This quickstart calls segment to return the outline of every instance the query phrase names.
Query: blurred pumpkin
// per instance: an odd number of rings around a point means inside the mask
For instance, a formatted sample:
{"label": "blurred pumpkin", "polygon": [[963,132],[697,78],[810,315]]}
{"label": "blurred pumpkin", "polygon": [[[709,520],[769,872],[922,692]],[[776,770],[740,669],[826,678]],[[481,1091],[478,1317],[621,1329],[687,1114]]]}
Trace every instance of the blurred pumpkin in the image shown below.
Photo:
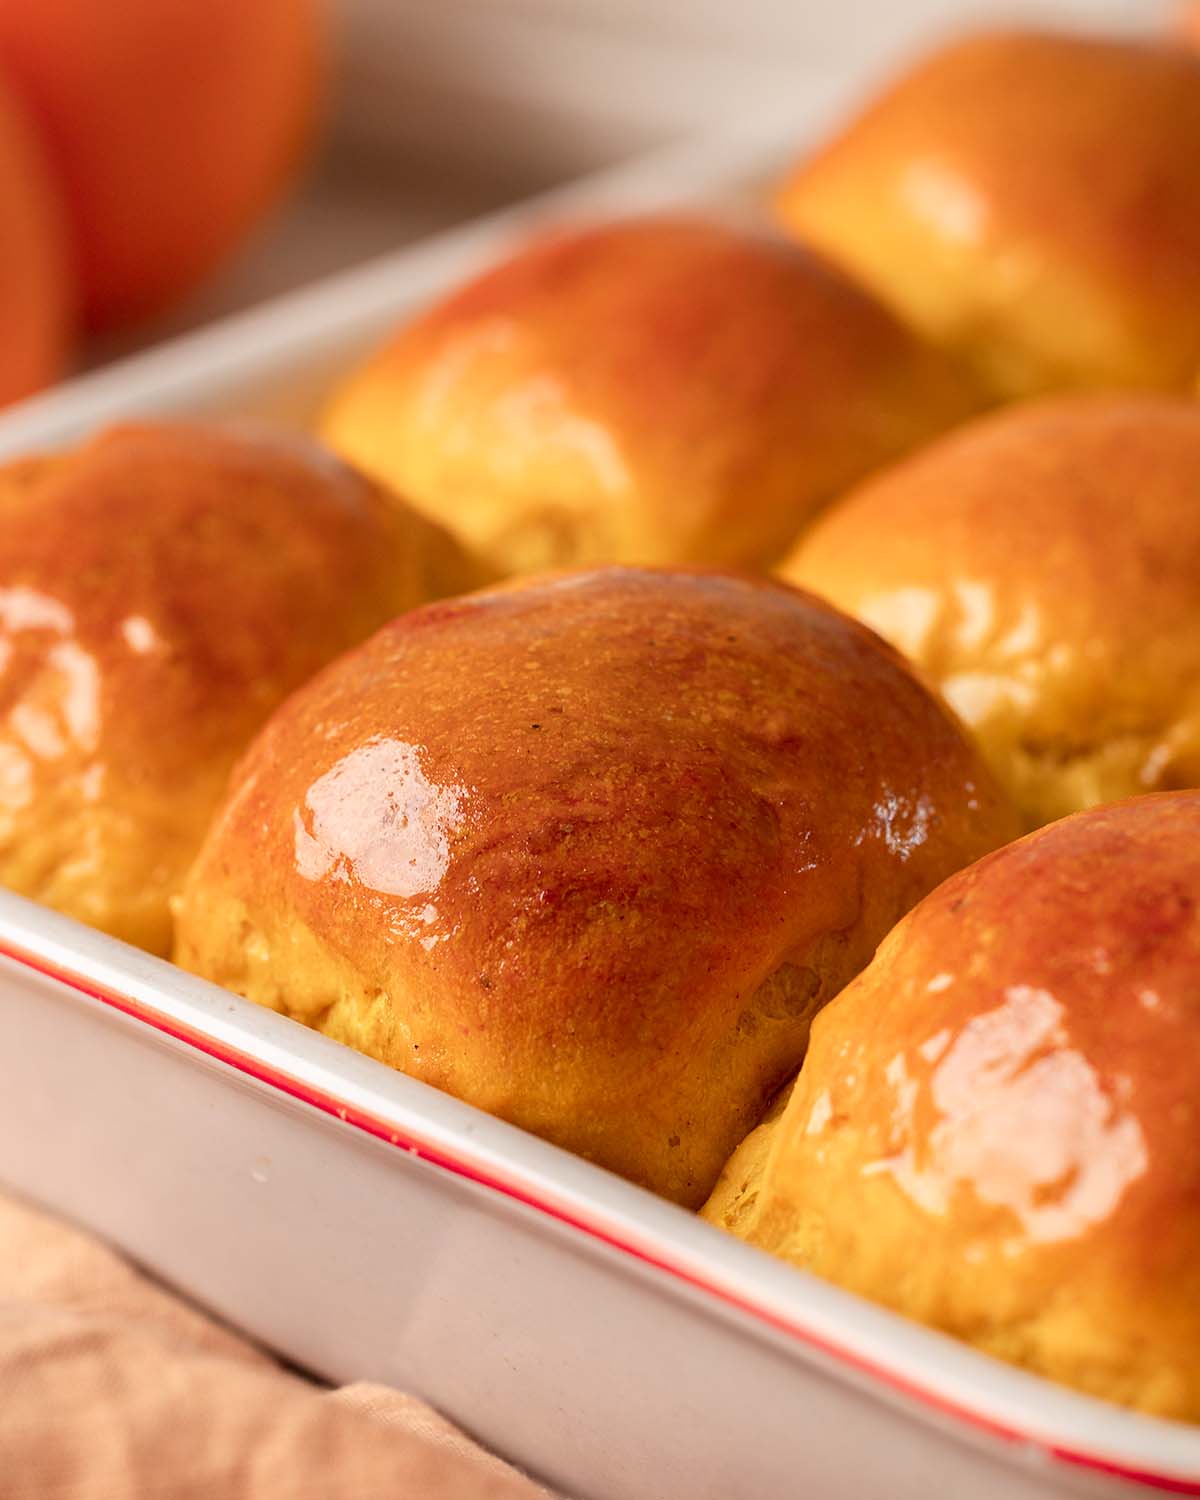
{"label": "blurred pumpkin", "polygon": [[321,0],[0,0],[0,66],[23,97],[61,179],[74,239],[83,315],[90,328],[109,328],[141,319],[169,306],[213,269],[281,190],[301,156],[316,117],[326,48]]}
{"label": "blurred pumpkin", "polygon": [[71,285],[65,227],[56,188],[31,125],[16,100],[0,81],[0,330],[0,405],[27,395],[60,375],[69,345],[71,316]]}

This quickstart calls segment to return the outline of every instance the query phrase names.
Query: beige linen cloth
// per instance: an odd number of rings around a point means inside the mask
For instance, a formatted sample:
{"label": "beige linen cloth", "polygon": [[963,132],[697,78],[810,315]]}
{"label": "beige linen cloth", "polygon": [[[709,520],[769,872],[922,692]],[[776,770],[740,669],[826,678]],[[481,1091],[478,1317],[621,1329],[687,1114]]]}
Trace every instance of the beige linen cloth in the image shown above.
{"label": "beige linen cloth", "polygon": [[20,1202],[0,1196],[0,1500],[253,1500],[524,1500],[545,1500],[546,1493],[482,1450],[420,1400],[365,1383],[329,1392],[280,1367],[268,1355],[152,1282],[103,1245]]}

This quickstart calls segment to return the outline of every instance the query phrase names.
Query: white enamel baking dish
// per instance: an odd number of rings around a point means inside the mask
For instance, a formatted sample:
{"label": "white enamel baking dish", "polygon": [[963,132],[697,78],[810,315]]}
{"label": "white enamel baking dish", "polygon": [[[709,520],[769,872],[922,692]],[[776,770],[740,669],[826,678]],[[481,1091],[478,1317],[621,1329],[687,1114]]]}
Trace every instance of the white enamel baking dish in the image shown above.
{"label": "white enamel baking dish", "polygon": [[[578,1500],[757,1500],[795,1494],[822,1500],[962,1500],[1164,1492],[1200,1496],[1200,1431],[1118,1410],[1011,1369],[772,1260],[633,1186],[298,1026],[8,893],[0,893],[0,1180],[102,1234],[186,1292],[306,1368],[332,1379],[373,1378],[419,1392],[485,1442]],[[485,261],[530,220],[674,203],[737,202],[811,122],[811,115],[711,145],[683,147],[477,224],[29,403],[0,418],[0,458],[65,442],[112,419],[145,414],[246,414],[303,423],[332,376],[410,307]]]}

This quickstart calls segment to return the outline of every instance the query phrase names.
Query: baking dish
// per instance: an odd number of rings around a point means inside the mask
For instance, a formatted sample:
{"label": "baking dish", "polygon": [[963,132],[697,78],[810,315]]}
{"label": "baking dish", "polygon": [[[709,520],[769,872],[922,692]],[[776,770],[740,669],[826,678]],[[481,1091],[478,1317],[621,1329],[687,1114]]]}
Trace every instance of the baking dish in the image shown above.
{"label": "baking dish", "polygon": [[[6,892],[0,896],[0,1180],[103,1234],[153,1270],[304,1367],[333,1379],[376,1378],[418,1391],[480,1438],[578,1500],[754,1499],[797,1491],[838,1500],[1016,1497],[1200,1492],[1200,1431],[1109,1407],[1001,1364],[770,1259],[635,1187],[290,1022]],[[804,118],[760,121],[739,136],[675,149],[486,220],[26,404],[0,418],[0,458],[64,443],[108,421],[138,415],[247,415],[303,425],[333,376],[411,306],[490,259],[533,221],[684,203],[748,209],[754,188],[824,107],[810,93]]]}

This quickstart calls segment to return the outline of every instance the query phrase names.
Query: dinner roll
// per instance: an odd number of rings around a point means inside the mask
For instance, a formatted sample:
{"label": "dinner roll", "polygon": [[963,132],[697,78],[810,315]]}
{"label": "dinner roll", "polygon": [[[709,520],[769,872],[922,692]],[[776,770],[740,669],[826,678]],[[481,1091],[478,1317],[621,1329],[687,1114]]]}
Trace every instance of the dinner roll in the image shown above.
{"label": "dinner roll", "polygon": [[537,241],[404,328],[347,381],[328,409],[324,430],[332,444],[444,524],[502,574],[599,562],[699,562],[756,567],[775,561],[817,509],[854,479],[966,417],[980,402],[964,376],[907,330],[868,294],[809,251],[720,224],[682,218],[619,222]]}
{"label": "dinner roll", "polygon": [[947,873],[1013,834],[1013,817],[960,729],[887,645],[819,601],[771,582],[707,573],[612,569],[558,575],[412,612],[333,665],[281,707],[242,762],[183,892],[175,958],[186,967],[690,1206],[704,1200],[727,1153],[801,1059],[812,1014],[861,968],[893,921]]}
{"label": "dinner roll", "polygon": [[891,933],[867,970],[818,1017],[799,1081],[774,1131],[755,1195],[725,1194],[709,1213],[759,1246],[1006,1359],[1099,1396],[1169,1417],[1200,1421],[1200,1121],[1200,792],[1141,797],[1070,817],[1002,850],[946,881]]}
{"label": "dinner roll", "polygon": [[919,329],[964,358],[1000,396],[1018,396],[1065,388],[1132,387],[1180,391],[1194,386],[1200,367],[1200,55],[1171,43],[1025,33],[980,35],[942,49],[909,72],[812,159],[800,163],[777,195],[778,214],[788,227],[844,264]]}
{"label": "dinner roll", "polygon": [[1082,808],[1143,791],[1200,785],[1200,404],[1183,397],[1094,395],[1050,398],[983,419],[865,485],[828,514],[784,565],[785,576],[814,589],[877,629],[917,663],[975,733],[997,777],[1006,784],[1031,826]]}
{"label": "dinner roll", "polygon": [[701,1209],[702,1217],[732,1233],[742,1235],[751,1227],[777,1126],[785,1110],[795,1085],[793,1079],[775,1095],[761,1119],[737,1146],[723,1167],[710,1196]]}
{"label": "dinner roll", "polygon": [[284,696],[332,656],[361,639],[399,610],[458,583],[455,546],[421,518],[406,514],[339,462],[310,444],[197,426],[143,425],[115,427],[67,454],[18,462],[0,471],[0,883],[157,953],[170,949],[169,900],[180,884],[236,755]]}

